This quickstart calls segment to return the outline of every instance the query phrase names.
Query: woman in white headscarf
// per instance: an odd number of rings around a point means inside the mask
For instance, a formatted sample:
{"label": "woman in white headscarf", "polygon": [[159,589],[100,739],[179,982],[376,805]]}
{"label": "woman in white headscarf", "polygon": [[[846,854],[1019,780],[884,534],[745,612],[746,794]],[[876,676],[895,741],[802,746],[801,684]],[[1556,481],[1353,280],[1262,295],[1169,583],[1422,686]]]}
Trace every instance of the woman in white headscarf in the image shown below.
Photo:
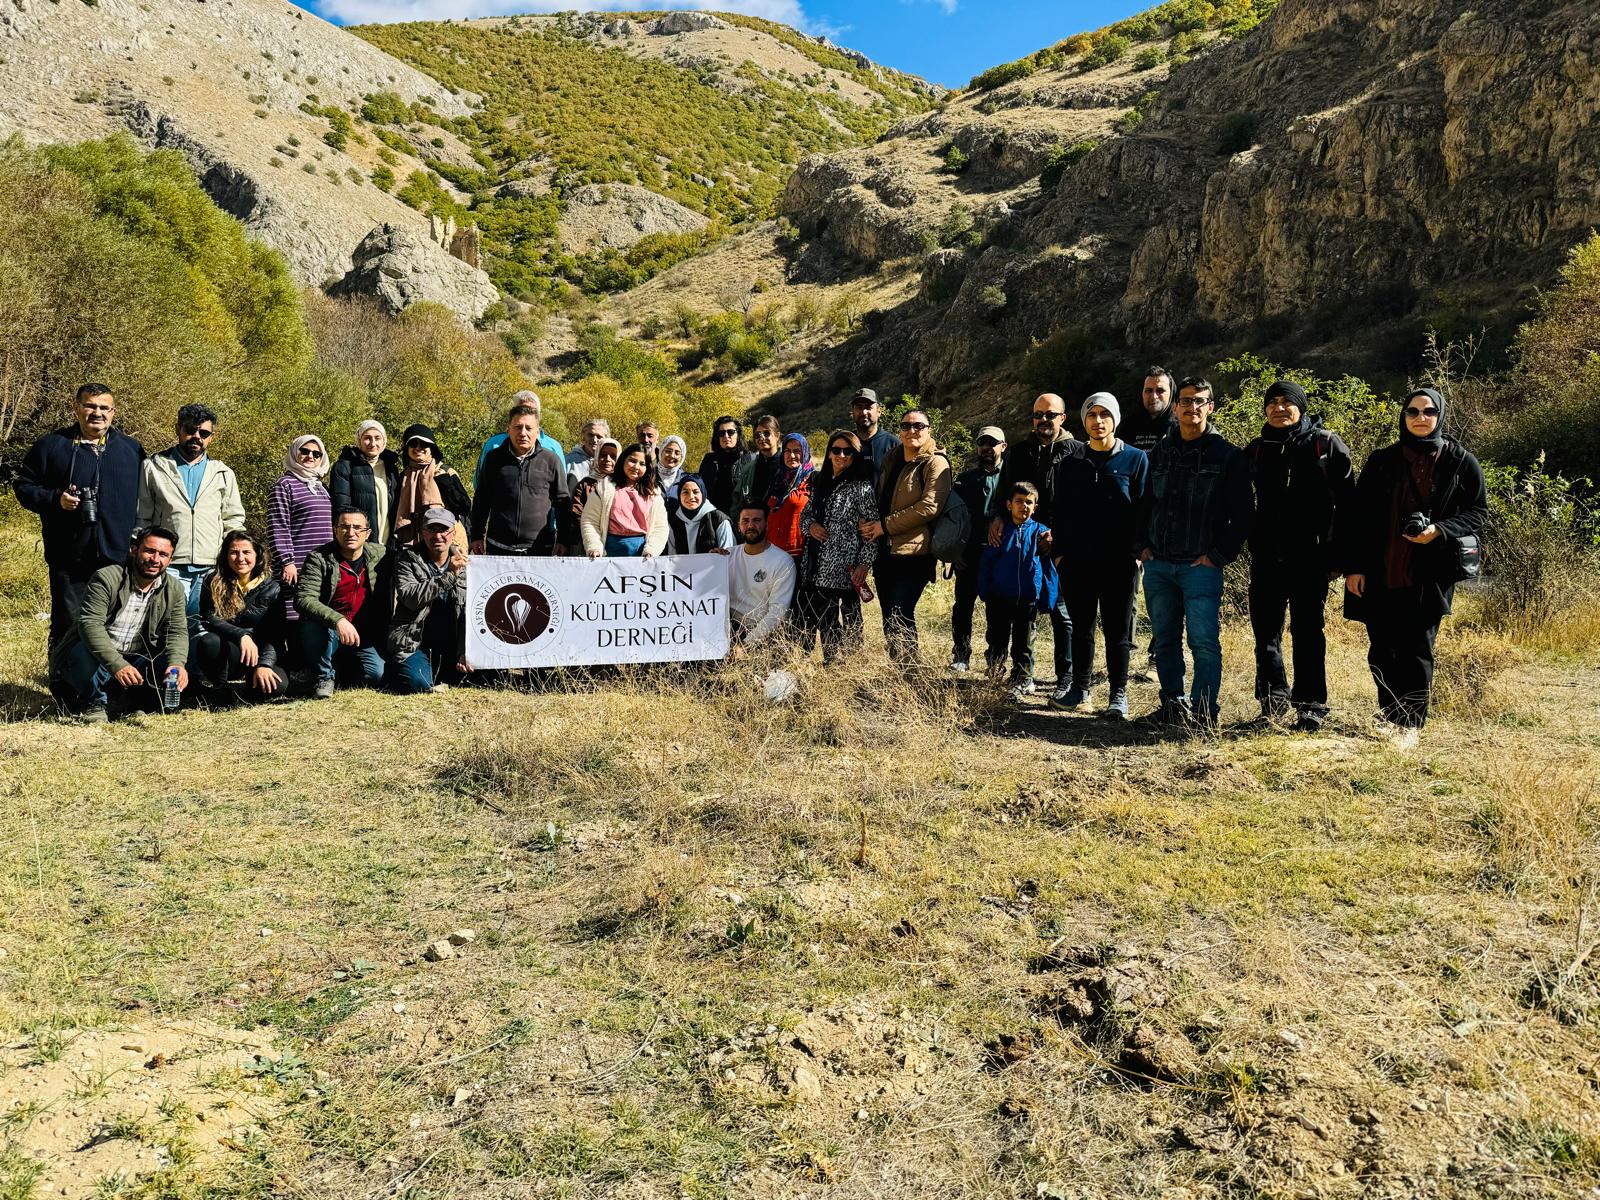
{"label": "woman in white headscarf", "polygon": [[270,491],[267,508],[269,546],[277,573],[284,583],[286,617],[291,621],[299,620],[292,600],[300,568],[312,551],[332,540],[332,501],[324,480],[330,469],[324,443],[316,435],[304,435],[293,439],[286,453],[283,472]]}
{"label": "woman in white headscarf", "polygon": [[395,509],[399,498],[401,467],[398,455],[387,447],[387,435],[383,425],[375,420],[366,420],[357,427],[355,445],[344,447],[332,469],[329,486],[334,513],[349,507],[362,512],[368,517],[372,542],[386,545],[392,531]]}
{"label": "woman in white headscarf", "polygon": [[687,448],[685,440],[676,434],[664,438],[657,452],[657,474],[662,496],[668,507],[669,512],[676,507],[679,486],[685,473],[685,463]]}

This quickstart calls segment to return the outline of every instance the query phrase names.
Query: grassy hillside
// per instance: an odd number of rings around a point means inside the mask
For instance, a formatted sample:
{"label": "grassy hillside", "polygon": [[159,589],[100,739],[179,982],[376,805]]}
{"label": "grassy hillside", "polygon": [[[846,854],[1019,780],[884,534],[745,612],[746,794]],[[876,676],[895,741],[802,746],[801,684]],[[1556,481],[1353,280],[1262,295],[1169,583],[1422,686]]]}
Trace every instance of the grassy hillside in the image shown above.
{"label": "grassy hillside", "polygon": [[[433,123],[447,127],[471,146],[475,166],[430,159],[428,168],[472,197],[467,206],[484,231],[492,276],[510,294],[532,299],[561,277],[583,284],[596,267],[560,255],[553,236],[563,193],[588,183],[638,183],[728,225],[767,214],[790,169],[802,156],[871,140],[903,114],[928,107],[928,93],[907,76],[864,69],[843,55],[766,22],[740,18],[733,28],[763,34],[813,68],[805,75],[744,61],[641,56],[581,35],[590,26],[565,18],[454,23],[417,23],[356,27],[353,32],[441,81],[447,88],[481,94],[485,104],[475,117],[445,121],[422,108],[369,106],[368,117],[390,125]],[[547,176],[553,192],[544,197],[496,198],[500,182],[532,172]],[[419,207],[456,208],[450,200],[418,183],[412,195]],[[651,14],[617,14],[615,20],[647,20]],[[856,85],[850,99],[842,94],[844,81]]]}

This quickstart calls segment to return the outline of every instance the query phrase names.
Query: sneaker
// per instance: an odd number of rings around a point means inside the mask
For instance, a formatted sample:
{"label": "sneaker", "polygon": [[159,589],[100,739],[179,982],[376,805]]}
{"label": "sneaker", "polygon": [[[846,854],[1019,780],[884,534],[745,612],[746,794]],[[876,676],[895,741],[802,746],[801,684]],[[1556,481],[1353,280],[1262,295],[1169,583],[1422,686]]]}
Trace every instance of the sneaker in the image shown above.
{"label": "sneaker", "polygon": [[1191,713],[1187,699],[1177,701],[1163,701],[1157,709],[1140,718],[1141,723],[1173,727],[1187,726],[1191,721]]}
{"label": "sneaker", "polygon": [[1103,718],[1111,720],[1126,720],[1129,714],[1129,703],[1127,694],[1125,689],[1112,691],[1107,707],[1100,713]]}
{"label": "sneaker", "polygon": [[1420,730],[1414,727],[1405,727],[1397,730],[1390,739],[1391,746],[1396,750],[1402,752],[1408,752],[1416,749],[1420,743]]}
{"label": "sneaker", "polygon": [[105,705],[93,705],[80,712],[77,716],[80,723],[88,725],[100,725],[108,723],[109,717]]}
{"label": "sneaker", "polygon": [[1012,679],[1012,694],[1019,697],[1035,695],[1036,687],[1035,682],[1031,679]]}
{"label": "sneaker", "polygon": [[1303,709],[1298,711],[1298,716],[1293,728],[1295,732],[1308,733],[1316,733],[1320,731],[1326,720],[1326,713],[1320,711]]}
{"label": "sneaker", "polygon": [[953,661],[948,669],[949,673],[953,675],[966,675],[969,671],[969,662],[965,659],[958,659]]}
{"label": "sneaker", "polygon": [[335,693],[335,680],[331,678],[322,678],[317,680],[312,694],[314,699],[323,700],[332,698]]}
{"label": "sneaker", "polygon": [[1050,696],[1049,705],[1052,709],[1063,711],[1074,711],[1082,707],[1087,698],[1086,689],[1074,683],[1071,687],[1060,687]]}

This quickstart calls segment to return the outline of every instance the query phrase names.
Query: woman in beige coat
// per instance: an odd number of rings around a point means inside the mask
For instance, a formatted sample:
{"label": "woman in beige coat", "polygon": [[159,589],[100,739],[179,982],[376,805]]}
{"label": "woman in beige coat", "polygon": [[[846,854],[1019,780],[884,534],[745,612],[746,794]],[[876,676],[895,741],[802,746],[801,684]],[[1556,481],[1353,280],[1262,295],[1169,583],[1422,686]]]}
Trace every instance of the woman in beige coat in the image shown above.
{"label": "woman in beige coat", "polygon": [[954,482],[949,461],[936,447],[927,413],[913,408],[902,417],[899,428],[901,452],[886,455],[879,469],[878,494],[881,520],[861,523],[862,537],[881,540],[874,570],[887,645],[892,661],[908,663],[917,659],[917,631],[914,612],[925,588],[935,577],[936,562],[933,553],[933,525],[945,506]]}
{"label": "woman in beige coat", "polygon": [[657,480],[656,469],[641,444],[633,444],[621,453],[612,477],[599,481],[584,504],[581,519],[581,533],[585,551],[590,559],[604,556],[653,558],[661,554],[667,545],[669,528],[664,500]]}

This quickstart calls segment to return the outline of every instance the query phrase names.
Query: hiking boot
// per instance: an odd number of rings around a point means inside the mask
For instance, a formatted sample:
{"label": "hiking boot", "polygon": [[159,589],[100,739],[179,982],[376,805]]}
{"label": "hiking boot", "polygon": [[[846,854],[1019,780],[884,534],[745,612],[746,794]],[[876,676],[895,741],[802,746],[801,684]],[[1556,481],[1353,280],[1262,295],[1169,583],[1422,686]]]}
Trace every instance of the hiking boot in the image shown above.
{"label": "hiking boot", "polygon": [[1313,709],[1303,709],[1298,711],[1298,716],[1294,726],[1294,731],[1304,733],[1318,733],[1324,725],[1327,716],[1325,712]]}
{"label": "hiking boot", "polygon": [[1087,699],[1087,690],[1085,686],[1075,683],[1068,687],[1060,687],[1050,696],[1049,707],[1061,711],[1074,711],[1082,707]]}
{"label": "hiking boot", "polygon": [[1126,689],[1112,690],[1107,707],[1102,711],[1101,716],[1106,719],[1113,720],[1126,720],[1129,713],[1129,703]]}
{"label": "hiking boot", "polygon": [[109,720],[108,712],[104,705],[92,705],[77,714],[77,718],[80,723],[88,725],[100,725],[107,724]]}
{"label": "hiking boot", "polygon": [[316,683],[312,695],[313,699],[322,700],[333,698],[335,692],[335,680],[331,678],[319,678]]}

